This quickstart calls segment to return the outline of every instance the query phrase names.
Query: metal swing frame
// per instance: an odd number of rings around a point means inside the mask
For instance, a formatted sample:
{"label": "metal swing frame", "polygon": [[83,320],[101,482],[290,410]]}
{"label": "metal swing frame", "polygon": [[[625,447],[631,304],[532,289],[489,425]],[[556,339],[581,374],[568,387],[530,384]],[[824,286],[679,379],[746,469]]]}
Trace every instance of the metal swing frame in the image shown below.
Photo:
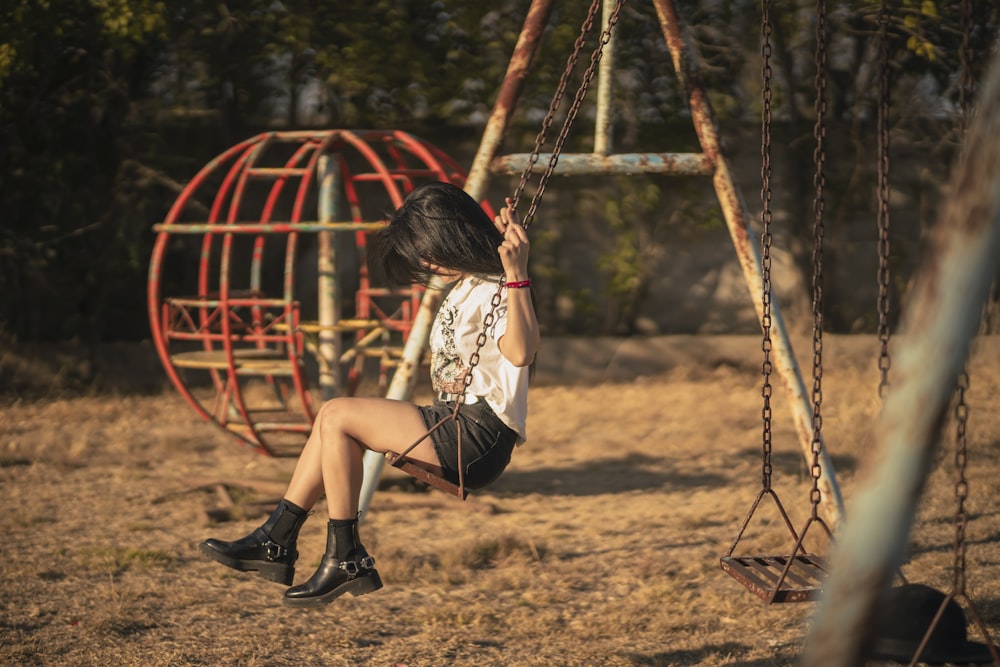
{"label": "metal swing frame", "polygon": [[[969,491],[967,477],[968,451],[967,429],[969,413],[966,396],[971,382],[967,362],[958,375],[953,414],[955,425],[955,451],[954,456],[956,475],[954,491],[956,502],[954,550],[951,587],[933,618],[909,663],[909,667],[914,667],[920,660],[949,603],[954,600],[964,599],[966,608],[974,624],[986,641],[991,660],[989,664],[1000,667],[1000,652],[991,637],[981,614],[967,590],[966,533],[969,517],[965,504]],[[971,0],[962,0],[962,45],[960,53],[961,71],[959,91],[962,135],[966,135],[970,118],[974,85],[971,72],[972,52],[969,36],[972,28],[971,9]],[[886,0],[882,0],[882,13],[884,16]],[[887,57],[884,53],[881,58],[884,62]],[[884,19],[879,26],[884,29]],[[887,100],[887,90],[882,99]]]}
{"label": "metal swing frame", "polygon": [[[759,318],[764,316],[758,298],[763,286],[759,250],[751,240],[750,213],[735,181],[720,138],[718,125],[694,54],[674,0],[651,0],[671,57],[671,64],[688,102],[691,121],[701,147],[701,153],[652,152],[642,153],[612,153],[609,123],[610,86],[613,76],[613,46],[610,42],[600,63],[597,117],[593,153],[561,153],[559,175],[570,176],[593,174],[650,174],[711,177],[740,267]],[[464,187],[473,198],[482,200],[490,174],[516,175],[535,159],[550,160],[552,155],[513,154],[500,156],[500,147],[556,0],[533,0],[521,31]],[[813,460],[813,435],[811,405],[777,302],[772,309],[774,364],[777,378],[787,394],[800,447],[808,462]],[[441,298],[440,290],[426,290],[399,363],[385,396],[407,401],[416,383],[415,373]],[[825,516],[834,524],[843,513],[843,501],[831,460],[823,448],[818,461],[823,473],[818,482],[822,493],[821,506]],[[386,458],[371,451],[365,455],[365,476],[359,506],[364,513],[373,496]],[[606,21],[615,0],[603,0]]]}

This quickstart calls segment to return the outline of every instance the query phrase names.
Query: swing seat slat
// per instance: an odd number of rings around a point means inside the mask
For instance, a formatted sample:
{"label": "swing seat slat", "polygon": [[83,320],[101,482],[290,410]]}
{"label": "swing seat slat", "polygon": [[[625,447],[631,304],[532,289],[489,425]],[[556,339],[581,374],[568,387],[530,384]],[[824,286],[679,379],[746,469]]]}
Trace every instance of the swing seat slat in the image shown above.
{"label": "swing seat slat", "polygon": [[385,458],[392,466],[413,477],[437,489],[463,500],[467,498],[469,491],[415,464],[405,457],[390,451],[385,453]]}
{"label": "swing seat slat", "polygon": [[[763,600],[776,603],[810,601],[818,599],[827,570],[827,563],[820,557],[813,554],[799,554],[794,557],[785,579],[780,581],[790,556],[727,556],[720,559],[722,569]],[[780,587],[775,591],[780,582]]]}

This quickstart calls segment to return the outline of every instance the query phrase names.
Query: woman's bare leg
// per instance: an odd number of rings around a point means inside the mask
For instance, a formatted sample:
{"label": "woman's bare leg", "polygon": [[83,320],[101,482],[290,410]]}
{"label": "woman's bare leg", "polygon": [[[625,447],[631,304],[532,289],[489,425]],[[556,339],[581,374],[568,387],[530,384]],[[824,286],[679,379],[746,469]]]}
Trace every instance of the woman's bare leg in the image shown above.
{"label": "woman's bare leg", "polygon": [[[331,400],[324,404],[317,415],[312,432],[300,456],[284,498],[304,508],[312,508],[325,490],[329,515],[332,519],[348,519],[356,517],[364,470],[363,456],[366,449],[382,453],[386,451],[401,451],[426,434],[427,430],[418,408],[410,402],[379,398],[344,397]],[[439,460],[429,436],[408,453],[407,457],[440,474]]]}

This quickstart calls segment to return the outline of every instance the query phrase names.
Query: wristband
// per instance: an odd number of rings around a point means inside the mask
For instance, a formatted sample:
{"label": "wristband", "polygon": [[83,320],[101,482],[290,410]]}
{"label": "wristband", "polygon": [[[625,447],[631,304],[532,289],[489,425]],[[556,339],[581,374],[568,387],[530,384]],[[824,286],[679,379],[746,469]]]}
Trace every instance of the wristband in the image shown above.
{"label": "wristband", "polygon": [[531,283],[530,278],[529,280],[506,282],[504,287],[511,288],[523,288],[530,287]]}

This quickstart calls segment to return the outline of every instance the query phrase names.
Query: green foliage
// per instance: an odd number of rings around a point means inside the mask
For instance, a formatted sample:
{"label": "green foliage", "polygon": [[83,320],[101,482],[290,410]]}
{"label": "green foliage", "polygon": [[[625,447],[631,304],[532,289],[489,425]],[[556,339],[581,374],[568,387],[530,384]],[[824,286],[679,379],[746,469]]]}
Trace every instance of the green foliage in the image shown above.
{"label": "green foliage", "polygon": [[[491,107],[529,5],[529,0],[336,0],[7,0],[0,4],[0,330],[19,339],[83,339],[87,341],[147,337],[144,284],[154,222],[161,219],[184,182],[219,151],[264,128],[322,124],[327,127],[399,127],[426,136],[452,154],[456,127],[475,137]],[[649,3],[634,3],[621,16],[615,54],[615,150],[697,150],[690,134],[678,135],[669,122],[687,120],[685,96],[673,74],[658,18]],[[679,9],[693,38],[702,76],[719,117],[742,123],[758,121],[759,9],[753,0],[680,0]],[[616,241],[601,262],[616,309],[616,328],[630,329],[666,224],[692,225],[706,220],[651,185],[616,185],[595,195],[603,201],[622,195],[605,212]],[[953,100],[961,21],[955,1],[903,0],[892,7],[894,99],[903,100],[930,74],[942,97]],[[510,148],[530,143],[560,77],[586,11],[586,3],[557,2],[506,140]],[[801,0],[775,0],[775,99],[779,114],[796,121],[809,117],[813,6]],[[846,0],[830,6],[830,33],[849,42],[836,53],[856,55],[832,75],[833,115],[860,118],[871,109],[872,86],[860,78],[874,31],[875,4]],[[999,22],[996,2],[973,0],[971,52],[986,54]],[[598,290],[554,273],[561,294],[592,313]],[[588,150],[589,133],[576,129],[567,150]],[[593,113],[594,94],[581,110],[581,120]],[[569,88],[573,91],[587,60],[582,61]],[[978,80],[986,58],[972,63]],[[918,119],[923,108],[907,111]]]}
{"label": "green foliage", "polygon": [[54,3],[19,0],[6,7],[0,41],[3,58],[0,73],[0,166],[0,206],[5,220],[0,233],[0,318],[8,322],[10,333],[29,338],[91,336],[89,314],[109,296],[107,285],[117,276],[135,274],[128,263],[129,245],[142,236],[129,219],[113,216],[122,155],[133,152],[132,101],[141,96],[152,74],[156,52],[163,47],[166,8],[162,2],[99,2],[95,0],[66,0]]}
{"label": "green foliage", "polygon": [[613,317],[612,330],[621,333],[634,333],[639,309],[648,289],[655,265],[663,252],[663,246],[658,237],[665,217],[661,209],[662,190],[659,184],[648,179],[618,178],[616,184],[619,195],[605,200],[604,216],[612,237],[612,249],[598,258],[597,267],[608,276],[607,292],[617,313]]}
{"label": "green foliage", "polygon": [[938,56],[938,48],[928,36],[928,32],[940,26],[940,16],[934,0],[904,0],[902,26],[907,33],[906,47],[913,53],[930,61],[934,61]]}

